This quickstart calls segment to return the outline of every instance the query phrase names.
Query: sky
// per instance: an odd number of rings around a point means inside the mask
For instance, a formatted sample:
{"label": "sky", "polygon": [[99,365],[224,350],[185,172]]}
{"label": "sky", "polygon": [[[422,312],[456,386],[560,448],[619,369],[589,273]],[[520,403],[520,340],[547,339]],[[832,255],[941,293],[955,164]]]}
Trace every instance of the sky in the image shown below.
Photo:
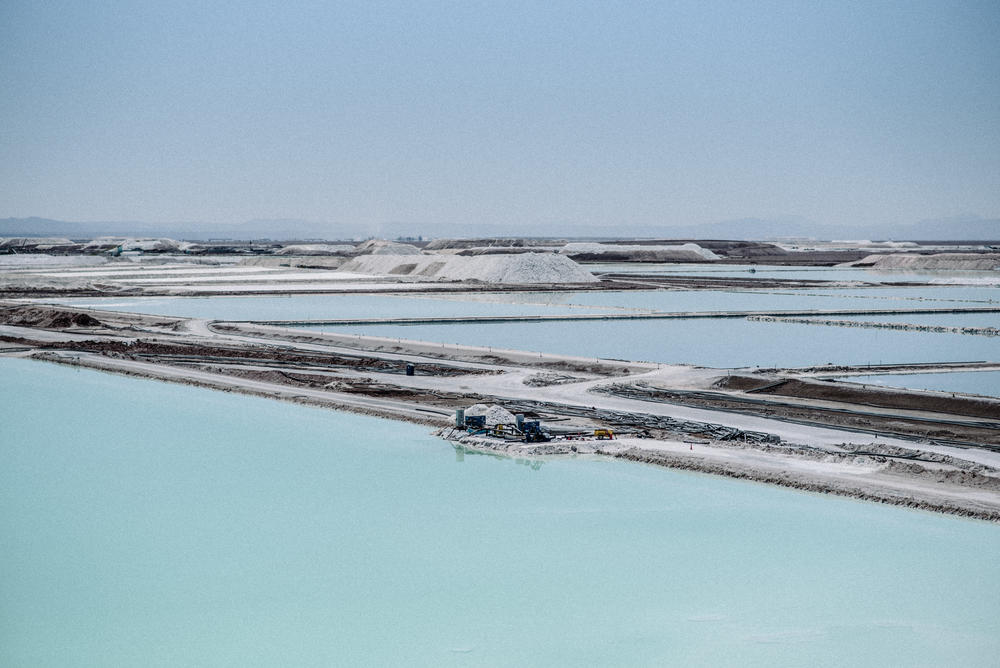
{"label": "sky", "polygon": [[3,0],[0,11],[0,216],[38,216],[68,220],[110,220],[236,222],[275,218],[370,224],[409,223],[508,225],[692,225],[750,217],[800,217],[822,224],[892,224],[966,214],[1000,218],[1000,3],[967,1],[663,2],[314,2],[50,2]]}

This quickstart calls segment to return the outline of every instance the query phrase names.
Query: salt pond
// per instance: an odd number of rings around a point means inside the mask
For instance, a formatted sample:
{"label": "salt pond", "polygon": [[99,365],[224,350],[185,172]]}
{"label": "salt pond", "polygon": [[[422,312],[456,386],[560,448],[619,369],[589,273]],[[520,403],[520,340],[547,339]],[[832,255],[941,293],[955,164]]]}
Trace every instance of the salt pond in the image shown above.
{"label": "salt pond", "polygon": [[585,263],[585,267],[593,273],[635,273],[688,276],[758,278],[852,281],[859,281],[875,283],[902,282],[913,282],[922,283],[945,280],[973,284],[981,282],[1000,283],[1000,271],[927,270],[883,269],[818,266],[788,266],[766,265],[650,263]]}
{"label": "salt pond", "polygon": [[526,315],[551,313],[608,312],[619,310],[612,307],[588,307],[585,311],[571,305],[550,305],[543,302],[531,303],[508,303],[470,299],[456,300],[431,296],[406,296],[367,294],[343,294],[339,295],[318,295],[231,297],[160,297],[39,300],[48,302],[99,309],[200,318],[240,320],[302,320],[354,318],[450,317],[480,315]]}
{"label": "salt pond", "polygon": [[746,290],[647,290],[625,291],[534,292],[479,293],[450,296],[452,299],[517,303],[548,303],[554,305],[571,304],[667,311],[694,311],[800,309],[901,309],[993,306],[1000,305],[1000,289],[958,286],[943,287],[924,286],[907,288],[873,288]]}
{"label": "salt pond", "polygon": [[[753,322],[739,319],[713,320],[673,320],[566,322],[392,326],[313,327],[322,330],[575,355],[729,367],[752,366],[804,366],[829,363],[850,364],[961,361],[1000,361],[1000,339],[952,334],[829,327],[802,324]],[[778,292],[692,291],[469,293],[461,295],[411,296],[375,295],[317,295],[286,297],[163,297],[116,299],[59,300],[78,306],[158,314],[238,320],[368,318],[618,312],[631,310],[694,311],[936,307],[984,305],[979,301],[965,301],[967,288],[923,288],[857,291],[786,291]],[[909,322],[947,321],[947,316],[908,315],[897,318]],[[956,316],[956,321],[978,322],[979,314]],[[931,302],[915,299],[929,291],[936,295]],[[983,289],[971,289],[980,297],[991,292]],[[890,319],[894,316],[865,316],[875,320]],[[996,315],[981,316],[988,322],[995,322]]]}
{"label": "salt pond", "polygon": [[486,323],[430,325],[366,325],[339,327],[316,326],[310,329],[388,337],[542,352],[579,356],[690,364],[717,367],[771,366],[792,367],[832,363],[855,365],[889,363],[956,361],[1000,361],[1000,338],[947,333],[819,326],[812,324],[700,318],[696,319],[615,321]]}
{"label": "salt pond", "polygon": [[13,666],[122,665],[435,665],[993,666],[1000,649],[1000,526],[630,463],[579,459],[527,463],[459,453],[415,426],[217,392],[20,360],[1,359],[0,399],[8,417],[0,427],[0,639],[0,664]]}
{"label": "salt pond", "polygon": [[959,372],[871,375],[844,377],[839,380],[855,383],[865,383],[916,389],[977,394],[987,396],[1000,396],[1000,371],[975,371],[973,372]]}
{"label": "salt pond", "polygon": [[545,291],[416,295],[345,294],[235,297],[162,297],[43,299],[39,301],[102,309],[217,319],[258,320],[324,319],[366,317],[376,318],[481,315],[505,315],[580,312],[603,312],[627,310],[682,311],[939,308],[1000,305],[1000,289],[956,287],[919,288],[819,289],[769,291],[703,290],[677,290],[549,292]]}

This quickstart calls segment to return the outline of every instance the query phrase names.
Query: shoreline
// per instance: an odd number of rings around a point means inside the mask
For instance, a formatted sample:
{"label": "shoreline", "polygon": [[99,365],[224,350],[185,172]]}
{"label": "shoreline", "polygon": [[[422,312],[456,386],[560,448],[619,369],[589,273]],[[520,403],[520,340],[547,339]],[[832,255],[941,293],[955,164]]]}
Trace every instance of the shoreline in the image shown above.
{"label": "shoreline", "polygon": [[[587,453],[672,468],[1000,522],[1000,453],[992,443],[1000,424],[982,421],[998,400],[980,398],[980,417],[961,417],[970,399],[929,398],[927,393],[890,392],[874,406],[872,392],[796,380],[803,370],[768,373],[622,360],[587,358],[476,346],[440,344],[391,338],[304,331],[273,326],[67,307],[7,304],[3,334],[9,355],[418,424],[445,435],[455,410],[476,403],[500,404],[551,426],[554,434],[612,428],[621,439],[613,441],[580,440],[530,444],[445,437],[449,441],[502,456],[543,457]],[[977,429],[988,442],[960,448],[919,431],[926,422],[929,429]],[[855,419],[870,421],[866,433],[851,428]],[[780,411],[794,411],[802,420],[790,421]],[[404,365],[416,365],[416,375],[404,375]]]}
{"label": "shoreline", "polygon": [[[841,476],[812,474],[787,470],[783,472],[737,461],[721,462],[705,457],[703,453],[726,448],[699,442],[697,455],[687,456],[638,445],[637,440],[651,446],[679,442],[659,439],[630,439],[596,442],[590,441],[574,442],[576,446],[541,443],[529,447],[481,438],[450,438],[446,436],[448,418],[413,415],[419,409],[412,409],[411,413],[368,405],[362,400],[341,401],[331,395],[325,398],[305,395],[293,388],[283,389],[279,386],[257,388],[241,384],[231,377],[218,377],[213,381],[127,365],[117,365],[100,358],[82,357],[70,358],[50,353],[34,353],[27,358],[122,375],[157,380],[315,407],[419,425],[432,428],[432,433],[451,443],[467,449],[504,457],[541,458],[583,455],[592,455],[630,461],[675,470],[688,471],[819,493],[1000,523],[1000,497],[992,507],[977,500],[945,499],[944,495],[928,493],[922,496],[918,489],[892,488],[885,485],[890,480],[874,476],[854,485],[844,482]],[[793,458],[770,454],[775,466],[787,465]],[[602,443],[592,448],[591,443]]]}
{"label": "shoreline", "polygon": [[[851,484],[836,476],[825,477],[808,473],[771,470],[736,462],[714,462],[698,455],[687,456],[633,446],[632,442],[637,439],[628,439],[628,445],[622,448],[608,447],[558,453],[547,451],[544,444],[534,452],[530,449],[509,450],[502,442],[491,443],[481,438],[448,438],[439,432],[439,436],[459,447],[482,453],[512,458],[545,458],[582,455],[608,457],[680,471],[687,471],[742,480],[814,493],[834,495],[857,500],[939,513],[1000,524],[1000,504],[989,505],[977,502],[949,500],[945,495],[931,494],[922,497],[913,489],[908,490],[903,486],[893,489],[885,486],[887,480],[869,479],[863,483]],[[705,444],[698,444],[699,452],[711,447]]]}

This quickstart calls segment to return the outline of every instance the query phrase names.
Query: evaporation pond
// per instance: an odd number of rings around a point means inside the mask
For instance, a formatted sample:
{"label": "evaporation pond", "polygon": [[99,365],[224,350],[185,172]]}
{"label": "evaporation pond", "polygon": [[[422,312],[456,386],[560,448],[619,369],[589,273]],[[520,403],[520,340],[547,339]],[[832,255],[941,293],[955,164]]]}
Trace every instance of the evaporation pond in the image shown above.
{"label": "evaporation pond", "polygon": [[884,269],[818,266],[800,266],[717,264],[643,263],[588,263],[582,265],[593,273],[631,273],[714,278],[726,277],[755,279],[766,278],[780,280],[799,280],[859,281],[875,283],[900,282],[928,283],[932,281],[978,284],[1000,284],[1000,273],[995,271],[951,270],[926,270]]}
{"label": "evaporation pond", "polygon": [[866,383],[913,389],[976,394],[987,396],[1000,396],[1000,371],[985,371],[957,372],[906,374],[895,374],[875,375],[840,377],[840,381],[855,383]]}
{"label": "evaporation pond", "polygon": [[22,360],[0,359],[0,396],[7,415],[0,440],[0,601],[0,664],[8,666],[481,665],[943,666],[994,666],[1000,649],[1000,525],[630,463],[581,458],[526,461],[463,454],[418,426],[189,387]]}
{"label": "evaporation pond", "polygon": [[715,367],[796,367],[830,363],[847,365],[953,361],[1000,361],[1000,337],[973,336],[949,333],[827,326],[811,324],[753,321],[740,318],[690,318],[641,320],[439,324],[435,325],[363,325],[339,327],[310,327],[319,331],[358,333],[375,336],[542,352],[575,356],[692,364]]}
{"label": "evaporation pond", "polygon": [[366,294],[340,294],[336,295],[300,295],[285,297],[259,296],[237,297],[160,297],[80,299],[65,299],[54,302],[78,307],[152,314],[225,320],[310,320],[352,318],[389,318],[444,317],[521,315],[607,312],[617,309],[602,307],[581,308],[570,305],[551,305],[544,301],[516,303],[494,301],[460,300],[435,295],[409,296]]}
{"label": "evaporation pond", "polygon": [[698,312],[709,311],[838,310],[937,308],[989,305],[992,296],[1000,303],[1000,291],[977,288],[934,288],[852,289],[848,290],[820,289],[766,291],[710,290],[668,290],[547,292],[543,291],[407,295],[354,294],[224,297],[142,297],[75,298],[41,301],[98,309],[226,320],[308,320],[350,318],[397,318],[532,315],[637,311]]}
{"label": "evaporation pond", "polygon": [[463,299],[520,303],[548,303],[554,305],[569,304],[672,312],[798,310],[859,310],[872,309],[887,310],[995,306],[1000,304],[1000,288],[926,287],[887,288],[740,290],[657,290],[609,291],[469,293]]}

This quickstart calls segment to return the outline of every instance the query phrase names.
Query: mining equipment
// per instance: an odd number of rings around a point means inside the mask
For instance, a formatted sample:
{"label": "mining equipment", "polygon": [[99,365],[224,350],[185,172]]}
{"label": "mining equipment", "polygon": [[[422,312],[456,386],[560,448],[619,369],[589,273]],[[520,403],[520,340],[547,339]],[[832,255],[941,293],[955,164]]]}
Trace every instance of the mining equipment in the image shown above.
{"label": "mining equipment", "polygon": [[491,427],[487,426],[485,416],[468,416],[460,409],[456,414],[456,427],[464,428],[469,435],[486,435],[507,440],[516,440],[530,443],[539,442],[547,442],[552,440],[551,435],[545,431],[538,420],[524,420],[524,415],[518,415],[516,424],[498,424]]}

